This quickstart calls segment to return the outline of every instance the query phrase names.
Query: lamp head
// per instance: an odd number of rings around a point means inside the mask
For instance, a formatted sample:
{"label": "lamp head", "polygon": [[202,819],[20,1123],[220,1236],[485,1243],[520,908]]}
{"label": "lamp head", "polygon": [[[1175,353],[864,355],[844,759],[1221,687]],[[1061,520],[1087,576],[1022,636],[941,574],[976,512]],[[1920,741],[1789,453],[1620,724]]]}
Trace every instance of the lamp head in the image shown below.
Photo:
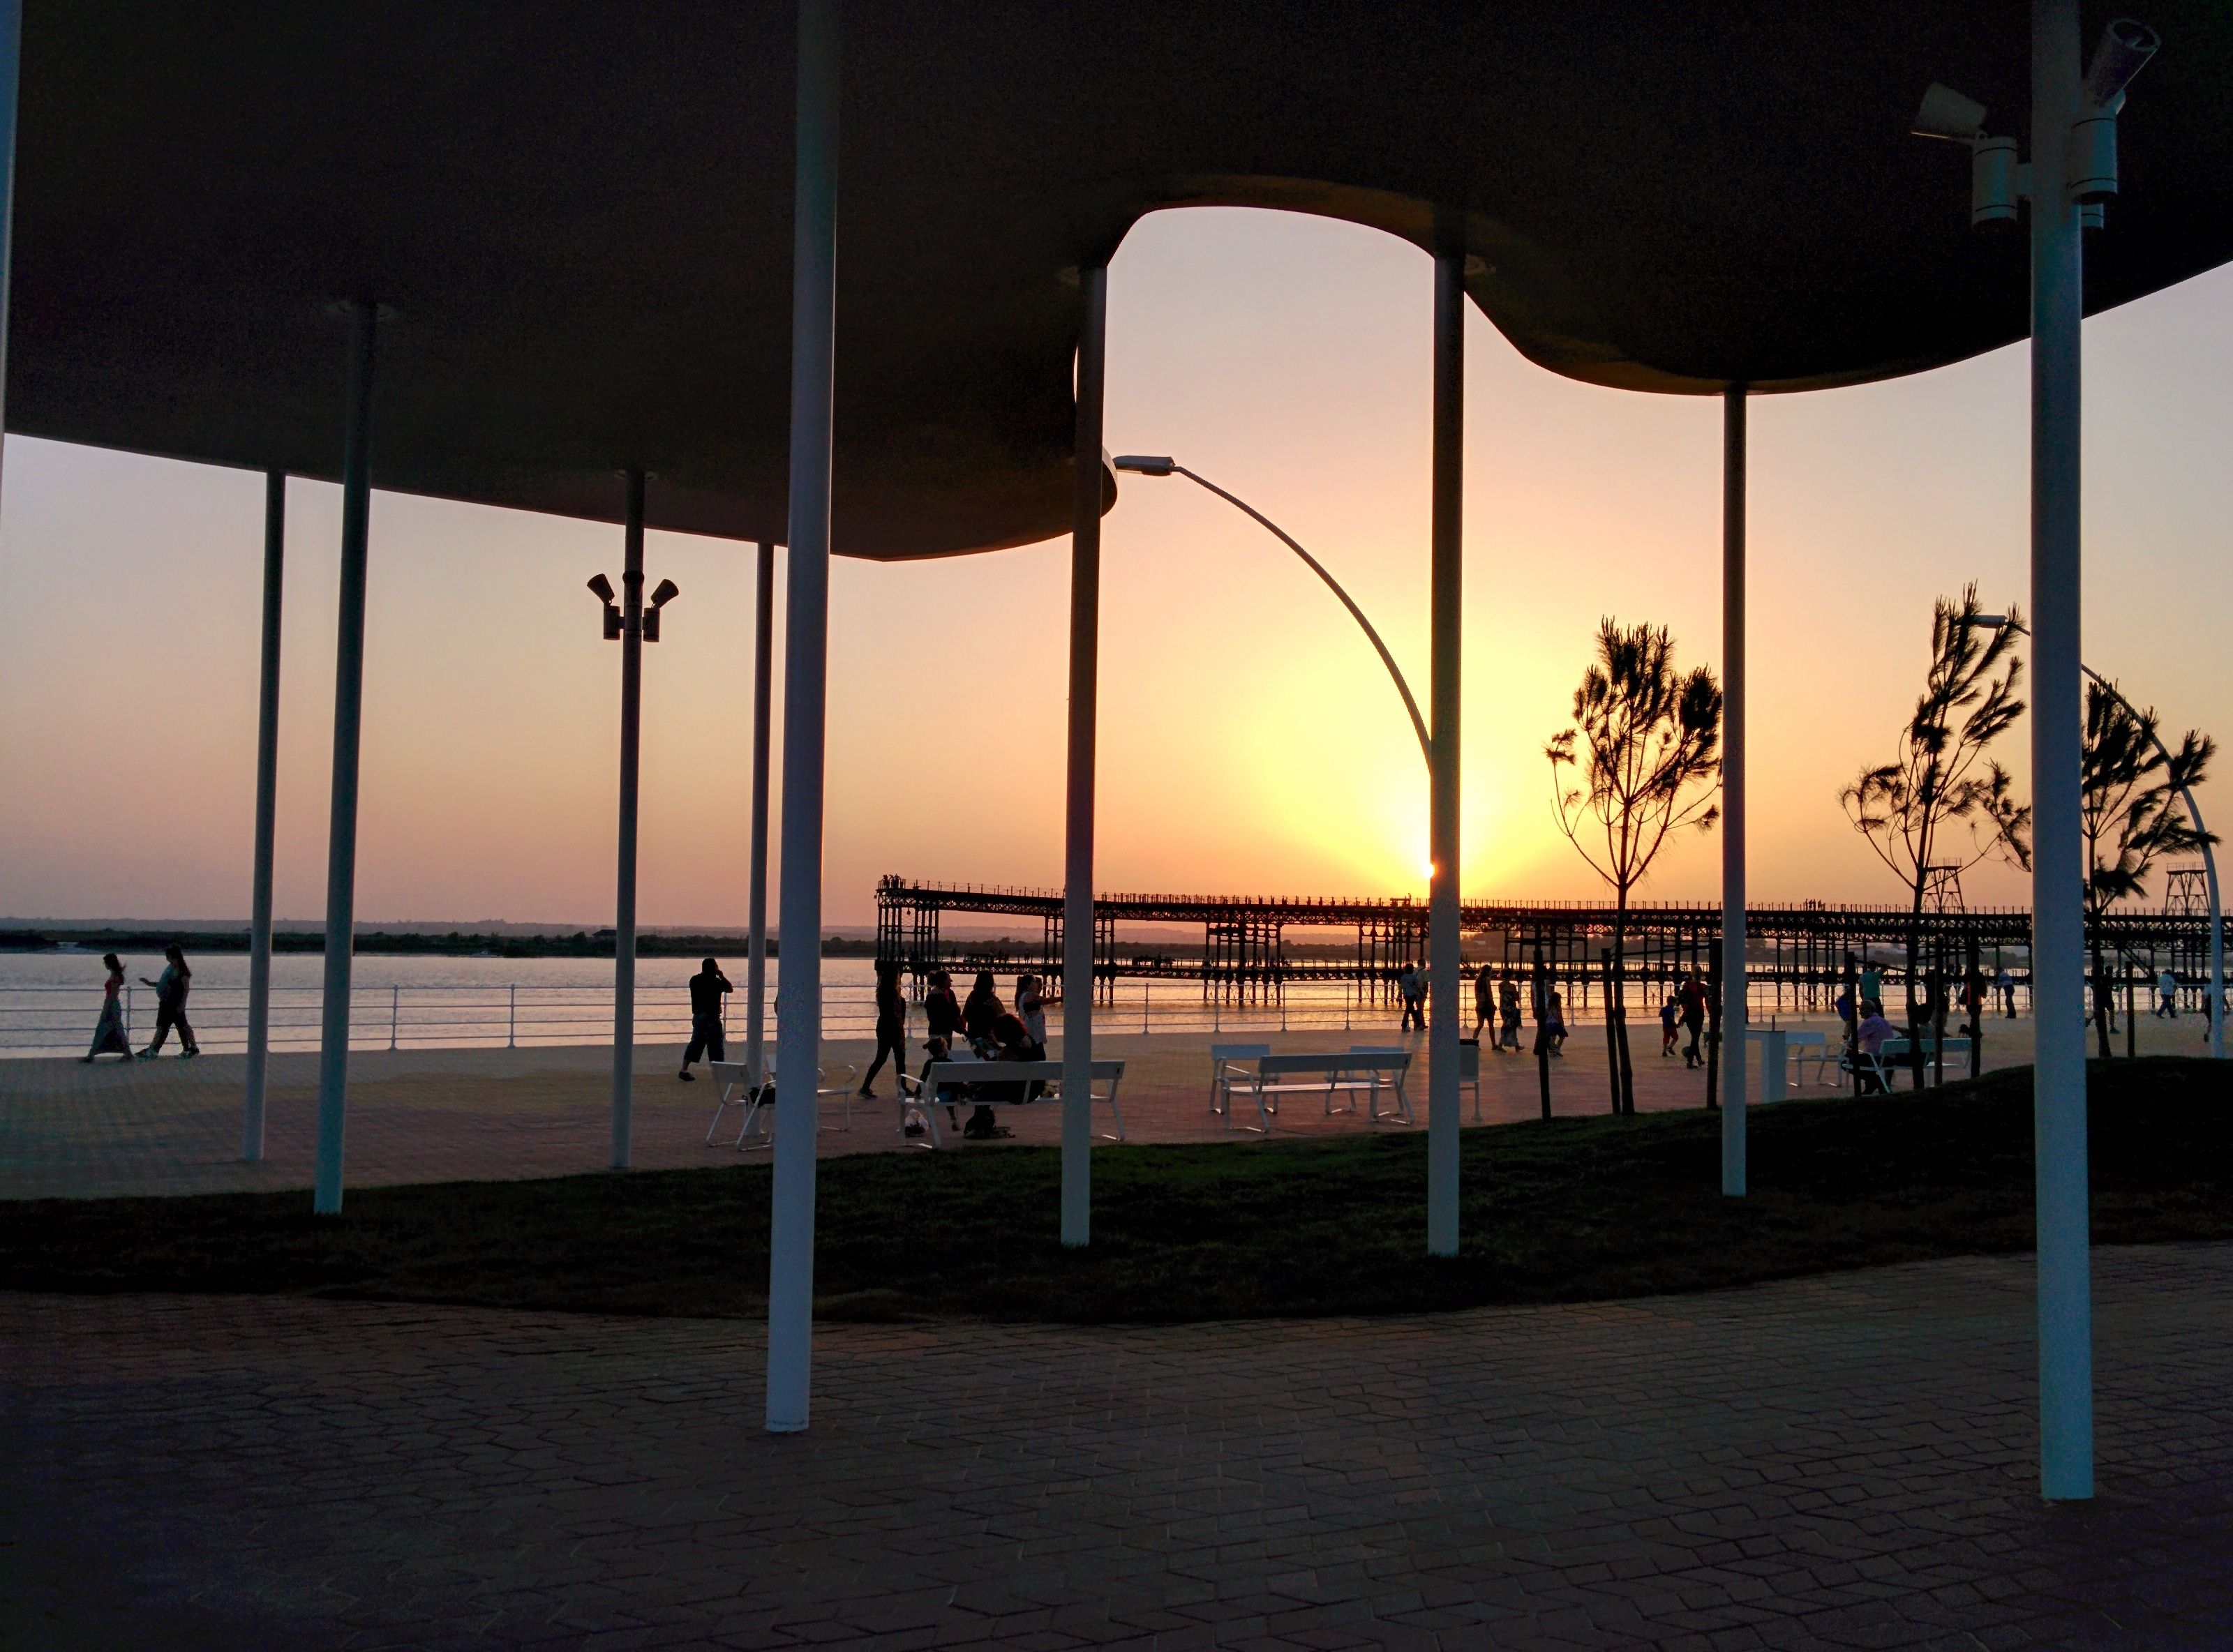
{"label": "lamp head", "polygon": [[1175,459],[1169,456],[1126,455],[1116,457],[1112,462],[1116,470],[1149,476],[1166,477],[1174,473],[1176,468]]}
{"label": "lamp head", "polygon": [[2087,70],[2080,93],[2084,107],[2114,112],[2129,82],[2160,48],[2160,36],[2152,28],[2133,19],[2121,16],[2108,23]]}
{"label": "lamp head", "polygon": [[661,607],[679,595],[679,587],[672,579],[662,579],[651,593],[649,599],[650,605],[655,609]]}
{"label": "lamp head", "polygon": [[615,601],[615,590],[609,578],[601,572],[590,577],[586,587],[602,602],[609,604]]}
{"label": "lamp head", "polygon": [[1985,106],[1935,81],[1927,88],[1911,127],[1911,134],[1969,143],[1982,136],[1987,111]]}

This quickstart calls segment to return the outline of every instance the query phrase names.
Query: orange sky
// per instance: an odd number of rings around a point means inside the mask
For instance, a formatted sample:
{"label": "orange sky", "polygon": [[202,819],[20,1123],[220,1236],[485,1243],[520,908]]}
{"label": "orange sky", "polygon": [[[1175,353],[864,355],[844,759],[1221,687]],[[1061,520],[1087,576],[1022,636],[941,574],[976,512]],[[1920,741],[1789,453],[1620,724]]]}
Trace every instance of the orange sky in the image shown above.
{"label": "orange sky", "polygon": [[[0,914],[242,918],[248,899],[262,485],[254,475],[10,439],[0,552]],[[1424,775],[1410,729],[1369,647],[1320,585],[1259,528],[1184,481],[1128,478],[1105,535],[1101,843],[1103,889],[1391,893],[1423,889]],[[1989,605],[2026,601],[2026,362],[2021,348],[1882,387],[1755,401],[1752,421],[1753,881],[1756,899],[1872,899],[1892,891],[1833,797],[1863,761],[1883,761],[1920,681],[1932,597],[1976,578]],[[373,515],[359,913],[364,920],[610,920],[618,663],[581,582],[620,560],[616,529],[380,494]],[[1429,260],[1409,245],[1350,226],[1280,214],[1196,210],[1138,225],[1112,266],[1108,433],[1112,451],[1171,452],[1281,522],[1345,582],[1425,696]],[[1719,405],[1583,387],[1533,368],[1468,311],[1464,881],[1468,894],[1587,894],[1591,876],[1551,828],[1543,743],[1559,725],[1599,615],[1669,623],[1683,659],[1719,664]],[[1067,542],[912,567],[839,563],[833,577],[827,884],[830,922],[865,922],[878,874],[1051,886],[1060,873]],[[2177,725],[2233,730],[2220,649],[2233,392],[2233,277],[2221,271],[2087,325],[2087,657]],[[684,589],[647,662],[642,920],[657,925],[740,923],[745,908],[752,576],[749,547],[654,534],[648,566]],[[296,482],[290,494],[277,909],[313,919],[322,907],[339,492]],[[1718,849],[1698,837],[1666,855],[1647,897],[1711,896]],[[1981,870],[1969,900],[2023,900],[2021,878]],[[973,802],[950,803],[941,780],[972,776]]]}

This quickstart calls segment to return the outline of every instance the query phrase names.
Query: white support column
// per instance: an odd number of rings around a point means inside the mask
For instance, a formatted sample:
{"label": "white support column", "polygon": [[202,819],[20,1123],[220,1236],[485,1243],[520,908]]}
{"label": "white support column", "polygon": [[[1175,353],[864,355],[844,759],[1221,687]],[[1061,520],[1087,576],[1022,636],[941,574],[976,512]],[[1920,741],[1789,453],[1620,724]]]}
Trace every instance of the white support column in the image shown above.
{"label": "white support column", "polygon": [[643,537],[645,475],[639,468],[626,472],[622,595],[622,660],[613,1063],[611,1092],[611,1168],[628,1168],[632,1154],[632,1100],[636,944],[636,903],[642,629],[644,602]]}
{"label": "white support column", "polygon": [[12,242],[12,212],[15,177],[23,0],[0,0],[0,426],[3,426]]}
{"label": "white support column", "polygon": [[754,687],[748,914],[749,935],[746,970],[746,1024],[745,1063],[749,1082],[757,1087],[764,1076],[766,983],[766,913],[770,797],[771,712],[772,679],[773,545],[765,541],[758,543],[758,599],[755,620]]}
{"label": "white support column", "polygon": [[1060,1240],[1065,1246],[1085,1246],[1090,1239],[1090,1073],[1095,980],[1094,862],[1097,710],[1097,632],[1103,472],[1103,381],[1106,321],[1106,267],[1097,263],[1080,271],[1081,317],[1077,362],[1072,550],[1071,593],[1063,978],[1063,1102],[1060,1185]]}
{"label": "white support column", "polygon": [[792,363],[779,939],[783,979],[778,1010],[778,1106],[774,1132],[765,1426],[771,1433],[804,1430],[810,1415],[817,1145],[816,1078],[820,1050],[820,955],[827,638],[834,394],[836,211],[839,51],[838,0],[798,0]]}
{"label": "white support column", "polygon": [[349,302],[335,689],[326,916],[323,959],[318,1122],[313,1212],[336,1215],[342,1208],[352,981],[355,883],[368,529],[370,420],[376,324],[376,308],[369,300]]}
{"label": "white support column", "polygon": [[1748,1192],[1746,1095],[1748,1057],[1746,968],[1747,910],[1746,592],[1747,392],[1742,385],[1732,385],[1724,391],[1723,498],[1723,653],[1724,693],[1723,756],[1721,1107],[1722,1190],[1725,1196],[1745,1197]]}
{"label": "white support column", "polygon": [[264,546],[257,778],[251,895],[251,920],[242,1158],[248,1162],[262,1161],[264,1151],[274,864],[286,483],[285,472],[277,469],[265,472]]}
{"label": "white support column", "polygon": [[1464,249],[1447,227],[1436,257],[1433,323],[1430,618],[1430,857],[1433,868],[1429,890],[1429,1168],[1428,1249],[1435,1256],[1455,1256],[1459,1249],[1460,1146],[1459,1048],[1462,992],[1460,885],[1460,737],[1464,363]]}
{"label": "white support column", "polygon": [[2034,804],[2033,959],[2035,1056],[2034,1105],[2041,1493],[2048,1499],[2090,1499],[2093,1490],[2093,1395],[2084,984],[2083,858],[2080,832],[2082,712],[2080,643],[2081,244],[2076,209],[2066,190],[2067,133],[2077,108],[2080,69],[2078,0],[2033,0],[2032,399],[2032,755]]}

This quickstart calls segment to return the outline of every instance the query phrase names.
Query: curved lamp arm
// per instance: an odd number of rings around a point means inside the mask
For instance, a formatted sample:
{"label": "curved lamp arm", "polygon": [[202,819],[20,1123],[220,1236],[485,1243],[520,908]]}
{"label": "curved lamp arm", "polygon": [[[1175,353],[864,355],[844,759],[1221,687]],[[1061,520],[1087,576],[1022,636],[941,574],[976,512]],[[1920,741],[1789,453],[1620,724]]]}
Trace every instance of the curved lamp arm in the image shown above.
{"label": "curved lamp arm", "polygon": [[1182,475],[1235,507],[1279,540],[1314,572],[1346,608],[1376,650],[1399,694],[1414,728],[1423,757],[1431,773],[1432,759],[1429,732],[1412,693],[1392,654],[1370,621],[1331,574],[1290,535],[1242,499],[1169,459],[1127,456],[1114,460],[1116,468],[1144,475]]}

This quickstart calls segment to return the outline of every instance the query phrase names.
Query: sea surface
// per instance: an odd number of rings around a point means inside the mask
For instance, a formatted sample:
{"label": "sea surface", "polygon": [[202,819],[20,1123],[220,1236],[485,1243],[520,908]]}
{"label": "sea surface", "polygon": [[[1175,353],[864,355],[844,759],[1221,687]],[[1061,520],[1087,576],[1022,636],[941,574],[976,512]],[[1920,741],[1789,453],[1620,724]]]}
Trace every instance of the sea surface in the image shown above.
{"label": "sea surface", "polygon": [[[356,1049],[609,1044],[612,1035],[614,965],[609,959],[361,954],[353,961],[351,1044]],[[1208,1001],[1198,982],[1121,981],[1096,1018],[1102,1028],[1134,1032],[1298,1030],[1312,1026],[1379,1032],[1393,1029],[1396,1007],[1359,998],[1344,983],[1292,983],[1282,1004],[1237,1005]],[[98,951],[0,953],[0,1056],[81,1054],[99,1014],[105,972]],[[187,1012],[205,1048],[216,1052],[245,1048],[248,958],[244,952],[189,955],[194,979]],[[272,959],[271,1044],[275,1049],[315,1049],[320,1032],[323,957],[314,953],[283,953]],[[636,1036],[642,1043],[688,1036],[687,979],[698,970],[696,959],[658,956],[636,963]],[[824,1036],[864,1037],[873,1031],[873,964],[866,957],[822,959]],[[154,992],[140,981],[159,977],[164,964],[159,953],[122,954],[129,982],[130,1033],[141,1043],[153,1032]],[[732,1037],[744,1024],[745,961],[740,954],[720,959],[736,990],[726,1018]],[[770,1005],[779,984],[779,961],[769,961]],[[1004,998],[1013,997],[1013,977],[1003,974],[996,984]]]}

